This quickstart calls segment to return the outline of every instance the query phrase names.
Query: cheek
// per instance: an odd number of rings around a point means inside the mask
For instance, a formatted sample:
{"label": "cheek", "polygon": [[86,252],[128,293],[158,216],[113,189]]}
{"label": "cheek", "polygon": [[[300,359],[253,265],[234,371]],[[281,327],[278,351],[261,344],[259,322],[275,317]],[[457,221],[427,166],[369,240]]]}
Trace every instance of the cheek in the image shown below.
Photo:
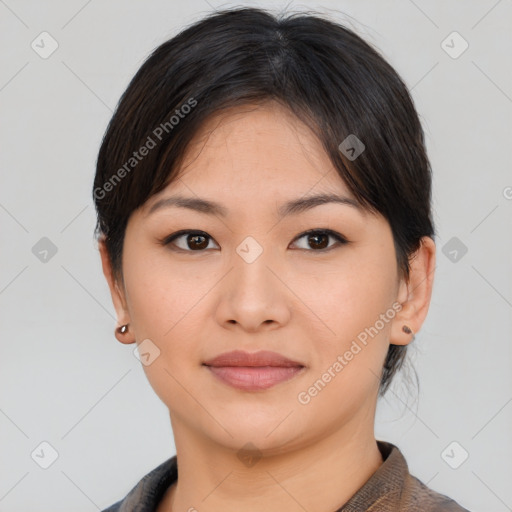
{"label": "cheek", "polygon": [[326,323],[312,322],[304,323],[305,332],[312,346],[311,354],[312,362],[310,373],[296,398],[301,405],[300,411],[306,414],[305,421],[310,422],[307,428],[314,428],[321,423],[329,423],[335,415],[341,423],[350,420],[361,407],[371,409],[372,400],[378,391],[381,373],[389,345],[388,339],[391,322],[395,312],[392,308],[392,284],[388,278],[382,278],[387,274],[369,272],[365,265],[366,273],[352,272],[332,274],[325,280],[324,287],[318,286],[316,290],[323,290],[323,293],[316,293],[311,309]]}
{"label": "cheek", "polygon": [[203,272],[199,273],[197,265],[185,265],[181,263],[173,264],[171,259],[161,247],[150,248],[128,243],[125,248],[123,266],[127,295],[127,301],[137,340],[147,338],[153,338],[162,342],[171,337],[179,330],[180,324],[187,323],[189,316],[194,314],[194,307],[211,286],[209,274]]}
{"label": "cheek", "polygon": [[361,367],[370,368],[379,374],[388,348],[389,330],[396,311],[392,307],[396,285],[396,263],[393,259],[395,253],[388,247],[382,247],[380,252],[364,251],[354,252],[351,258],[346,258],[336,270],[332,268],[317,274],[308,294],[306,281],[301,296],[308,297],[307,305],[323,323],[315,323],[322,336],[312,336],[312,341],[317,340],[316,353],[318,357],[316,361],[317,365],[326,368],[334,364],[338,356],[347,353],[347,359],[351,359],[344,370],[344,374],[357,378],[354,372]]}
{"label": "cheek", "polygon": [[205,280],[195,279],[183,272],[176,272],[158,262],[147,257],[137,260],[136,253],[132,253],[125,263],[125,280],[129,308],[136,340],[138,344],[144,340],[149,339],[156,345],[158,356],[148,365],[143,365],[143,369],[150,384],[163,403],[179,408],[179,403],[187,399],[187,394],[180,384],[186,382],[185,361],[188,366],[186,371],[190,370],[190,364],[199,364],[198,344],[201,321],[193,316],[200,311],[199,305],[201,297],[211,288]]}

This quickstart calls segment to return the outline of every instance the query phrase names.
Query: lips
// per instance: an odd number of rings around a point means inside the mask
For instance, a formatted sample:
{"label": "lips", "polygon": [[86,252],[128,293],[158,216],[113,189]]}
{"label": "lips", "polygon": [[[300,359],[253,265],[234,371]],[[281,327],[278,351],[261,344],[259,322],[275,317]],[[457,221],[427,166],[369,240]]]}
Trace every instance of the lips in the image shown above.
{"label": "lips", "polygon": [[214,358],[204,362],[203,364],[207,366],[220,367],[230,366],[232,367],[236,366],[253,367],[263,367],[267,366],[276,367],[303,367],[304,365],[299,362],[290,359],[278,353],[270,351],[261,351],[254,353],[250,353],[238,350],[227,352],[219,355]]}
{"label": "lips", "polygon": [[275,352],[265,351],[254,353],[239,351],[232,351],[220,355],[203,363],[213,375],[224,383],[232,387],[246,391],[255,391],[267,389],[277,384],[288,380],[300,373],[305,367],[302,363],[295,361]]}

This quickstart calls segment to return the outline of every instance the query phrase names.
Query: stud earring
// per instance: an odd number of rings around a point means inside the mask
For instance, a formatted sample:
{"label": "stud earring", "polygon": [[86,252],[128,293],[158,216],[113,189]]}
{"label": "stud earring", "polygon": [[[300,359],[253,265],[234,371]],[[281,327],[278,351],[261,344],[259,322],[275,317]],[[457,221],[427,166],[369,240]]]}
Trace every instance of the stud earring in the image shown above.
{"label": "stud earring", "polygon": [[411,334],[412,332],[412,331],[407,325],[403,325],[402,329],[404,333]]}
{"label": "stud earring", "polygon": [[130,324],[126,324],[121,326],[116,330],[121,334],[125,334],[128,330],[128,325]]}

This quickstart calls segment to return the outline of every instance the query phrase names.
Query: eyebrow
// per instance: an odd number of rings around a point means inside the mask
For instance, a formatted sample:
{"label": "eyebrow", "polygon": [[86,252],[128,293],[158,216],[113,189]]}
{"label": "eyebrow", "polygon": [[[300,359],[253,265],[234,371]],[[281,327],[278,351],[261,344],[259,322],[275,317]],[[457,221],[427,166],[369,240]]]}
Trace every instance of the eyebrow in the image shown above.
{"label": "eyebrow", "polygon": [[[362,214],[364,209],[358,202],[350,198],[333,194],[321,194],[302,198],[286,202],[278,208],[278,217],[282,218],[286,216],[301,213],[323,204],[334,203],[351,206]],[[151,206],[148,216],[156,211],[165,208],[174,207],[187,208],[202,213],[224,217],[228,215],[229,211],[223,206],[216,202],[195,197],[188,197],[177,195],[161,199]]]}

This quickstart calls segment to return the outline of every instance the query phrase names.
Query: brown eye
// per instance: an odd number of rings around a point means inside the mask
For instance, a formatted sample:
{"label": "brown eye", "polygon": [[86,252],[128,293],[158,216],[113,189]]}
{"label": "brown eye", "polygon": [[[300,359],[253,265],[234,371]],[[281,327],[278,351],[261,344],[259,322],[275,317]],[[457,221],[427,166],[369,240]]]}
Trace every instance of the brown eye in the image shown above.
{"label": "brown eye", "polygon": [[[318,252],[329,250],[337,245],[342,245],[349,242],[340,234],[331,230],[321,230],[317,229],[308,231],[296,238],[296,240],[306,239],[306,245],[298,248],[307,250],[312,249]],[[331,244],[329,247],[329,239],[335,239],[337,243]]]}
{"label": "brown eye", "polygon": [[202,235],[188,235],[186,238],[186,242],[188,245],[188,247],[194,250],[197,249],[204,249],[208,246],[208,242],[207,237],[206,237]]}
{"label": "brown eye", "polygon": [[171,235],[161,242],[164,245],[174,245],[180,250],[191,252],[201,252],[207,249],[209,245],[209,242],[214,240],[210,236],[203,232],[193,231],[181,231]]}
{"label": "brown eye", "polygon": [[313,248],[318,249],[325,249],[329,244],[329,236],[325,234],[314,234],[312,235],[308,235],[308,242]]}

